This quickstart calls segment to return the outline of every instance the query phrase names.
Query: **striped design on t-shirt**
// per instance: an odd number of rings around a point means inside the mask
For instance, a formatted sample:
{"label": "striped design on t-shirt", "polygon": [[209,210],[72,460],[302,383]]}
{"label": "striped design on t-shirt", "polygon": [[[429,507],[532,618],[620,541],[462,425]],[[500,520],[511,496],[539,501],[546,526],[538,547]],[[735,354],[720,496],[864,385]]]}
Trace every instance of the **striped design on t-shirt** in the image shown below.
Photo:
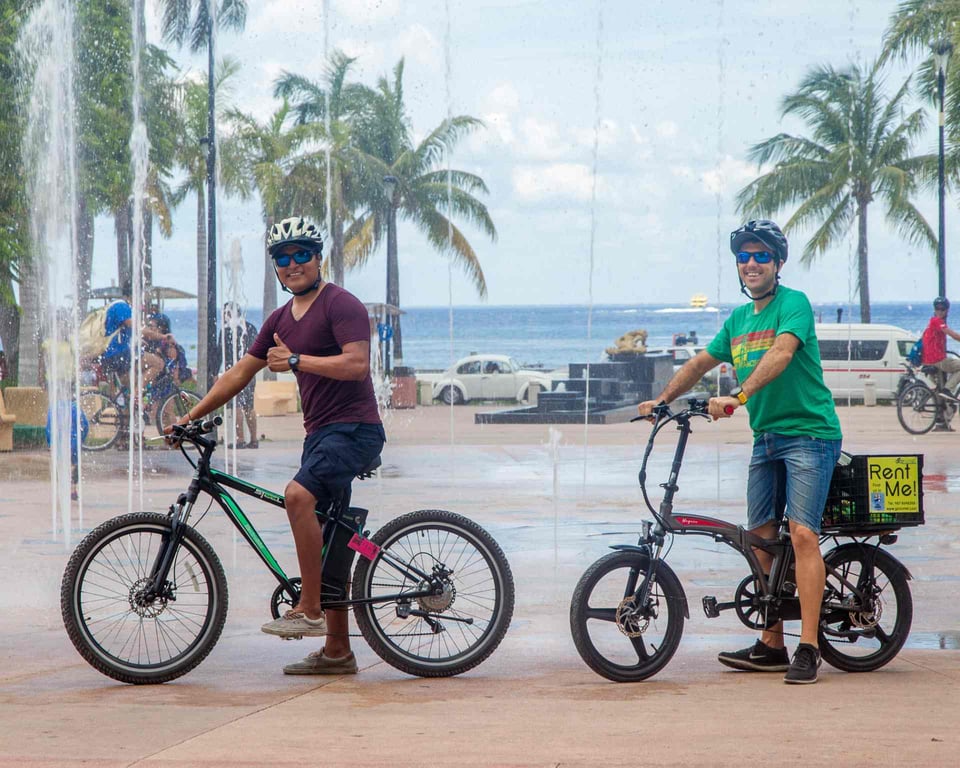
{"label": "striped design on t-shirt", "polygon": [[751,369],[756,366],[760,359],[773,344],[776,336],[774,328],[752,332],[731,338],[731,353],[734,365],[738,370],[745,369]]}

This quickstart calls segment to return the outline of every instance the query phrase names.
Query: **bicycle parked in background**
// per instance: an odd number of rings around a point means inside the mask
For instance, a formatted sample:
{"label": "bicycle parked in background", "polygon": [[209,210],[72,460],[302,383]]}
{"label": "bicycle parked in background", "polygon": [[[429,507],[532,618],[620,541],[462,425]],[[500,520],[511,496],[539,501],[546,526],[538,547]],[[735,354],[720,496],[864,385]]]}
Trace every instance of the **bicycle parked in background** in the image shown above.
{"label": "bicycle parked in background", "polygon": [[[689,610],[682,583],[666,561],[676,535],[699,535],[727,545],[744,557],[749,571],[736,588],[732,600],[719,603],[714,595],[701,598],[706,617],[717,618],[723,610],[733,610],[743,624],[753,630],[769,628],[781,621],[801,619],[793,549],[787,521],[783,520],[775,537],[767,540],[737,525],[701,514],[674,513],[673,502],[693,417],[709,418],[706,401],[690,400],[686,409],[674,414],[665,404],[653,410],[654,423],[638,475],[643,498],[655,521],[643,521],[637,544],[613,544],[611,552],[592,564],[577,583],[570,605],[570,624],[575,645],[584,662],[599,675],[616,682],[639,682],[659,672],[671,659],[679,645]],[[835,471],[822,523],[821,544],[837,544],[824,554],[826,580],[819,625],[819,645],[823,660],[839,669],[851,672],[875,671],[893,659],[906,641],[912,622],[911,573],[883,547],[897,541],[897,528],[922,524],[922,456],[894,457],[843,456]],[[680,433],[659,510],[654,510],[646,491],[646,467],[659,431],[672,422]],[[905,509],[888,511],[887,501],[871,491],[867,480],[873,462],[911,487],[903,492]],[[756,555],[757,548],[773,556],[769,574],[765,574]]]}
{"label": "bicycle parked in background", "polygon": [[[103,451],[121,443],[120,438],[126,435],[129,429],[129,417],[130,397],[129,388],[123,384],[119,376],[114,372],[111,381],[113,396],[98,387],[81,390],[80,405],[89,425],[88,433],[82,443],[82,449],[88,451]],[[195,393],[182,388],[165,367],[144,390],[141,407],[144,425],[149,424],[152,417],[159,434],[163,434],[166,427],[175,424],[202,399]]]}
{"label": "bicycle parked in background", "polygon": [[945,388],[945,374],[935,366],[922,366],[919,371],[933,382],[933,387],[920,380],[912,369],[907,371],[913,375],[912,382],[907,380],[899,390],[897,400],[897,413],[900,424],[909,434],[925,434],[935,428],[952,431],[950,423],[960,407],[959,391],[951,392]]}

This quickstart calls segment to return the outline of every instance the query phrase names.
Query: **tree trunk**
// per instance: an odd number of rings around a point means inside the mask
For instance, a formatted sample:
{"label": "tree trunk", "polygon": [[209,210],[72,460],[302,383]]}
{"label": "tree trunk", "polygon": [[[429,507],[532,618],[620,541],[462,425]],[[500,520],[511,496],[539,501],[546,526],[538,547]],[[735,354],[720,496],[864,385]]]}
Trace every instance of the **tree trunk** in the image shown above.
{"label": "tree trunk", "polygon": [[342,287],[344,283],[344,236],[341,211],[341,194],[342,190],[339,173],[335,172],[332,181],[333,192],[328,190],[328,195],[333,195],[330,199],[331,208],[330,237],[332,241],[330,249],[331,277],[334,283]]}
{"label": "tree trunk", "polygon": [[871,323],[871,315],[868,267],[867,214],[868,203],[864,201],[858,201],[858,243],[857,247],[858,269],[858,289],[860,300],[860,315],[862,323]]}
{"label": "tree trunk", "polygon": [[121,287],[132,284],[132,267],[130,258],[129,239],[130,222],[129,217],[129,211],[125,203],[115,212],[115,227],[116,239],[118,280]]}
{"label": "tree trunk", "polygon": [[[278,304],[277,289],[277,279],[266,246],[266,235],[264,241],[264,271],[262,316],[264,322],[276,309]],[[276,374],[266,368],[263,372],[263,379],[267,381],[276,381]],[[274,223],[275,219],[271,214],[265,218],[266,224],[265,232],[269,232]]]}
{"label": "tree trunk", "polygon": [[144,286],[153,286],[152,271],[152,245],[153,215],[151,211],[145,207],[143,211],[143,266]]}
{"label": "tree trunk", "polygon": [[46,302],[39,299],[44,293],[40,270],[42,266],[36,257],[22,260],[19,299],[23,313],[20,324],[17,376],[19,386],[39,386],[39,340],[41,324],[41,312]]}
{"label": "tree trunk", "polygon": [[13,280],[7,273],[0,282],[0,345],[3,349],[5,371],[1,372],[5,378],[12,378],[16,376],[19,347],[20,323],[20,314],[17,306],[13,299]]}
{"label": "tree trunk", "polygon": [[205,193],[202,185],[198,185],[197,190],[197,295],[197,337],[198,341],[197,356],[197,381],[205,391],[208,354],[208,343],[207,338],[208,316],[207,298],[208,288],[207,263],[206,210]]}
{"label": "tree trunk", "polygon": [[87,314],[91,287],[92,269],[92,261],[94,246],[94,215],[89,209],[88,202],[85,196],[81,195],[78,202],[78,251],[79,255],[77,297],[78,295],[78,311],[81,319]]}
{"label": "tree trunk", "polygon": [[[388,220],[387,255],[388,289],[387,298],[387,304],[399,309],[399,275],[397,249],[397,210],[396,206],[390,206]],[[400,315],[391,316],[390,324],[393,329],[392,343],[393,349],[393,364],[402,363],[402,344],[400,322]]]}

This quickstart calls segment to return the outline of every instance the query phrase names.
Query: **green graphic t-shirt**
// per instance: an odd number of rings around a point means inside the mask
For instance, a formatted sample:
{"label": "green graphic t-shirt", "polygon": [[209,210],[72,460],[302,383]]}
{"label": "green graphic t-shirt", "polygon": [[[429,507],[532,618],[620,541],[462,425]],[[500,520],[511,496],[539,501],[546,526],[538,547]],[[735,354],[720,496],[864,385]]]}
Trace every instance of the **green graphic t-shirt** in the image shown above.
{"label": "green graphic t-shirt", "polygon": [[830,391],[824,383],[812,308],[804,293],[780,285],[773,299],[759,314],[754,314],[754,303],[747,303],[734,310],[707,348],[707,352],[716,359],[733,364],[740,382],[744,383],[779,334],[790,333],[801,343],[788,366],[778,377],[750,397],[746,405],[754,434],[773,433],[791,436],[807,436],[833,440],[842,439],[840,426]]}

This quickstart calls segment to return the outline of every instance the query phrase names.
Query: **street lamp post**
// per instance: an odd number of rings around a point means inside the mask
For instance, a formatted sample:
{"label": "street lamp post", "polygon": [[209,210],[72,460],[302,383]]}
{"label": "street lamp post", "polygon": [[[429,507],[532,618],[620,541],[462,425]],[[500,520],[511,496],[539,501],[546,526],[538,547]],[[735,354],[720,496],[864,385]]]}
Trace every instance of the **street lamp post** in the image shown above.
{"label": "street lamp post", "polygon": [[945,255],[945,173],[944,164],[945,114],[945,82],[947,66],[953,49],[952,43],[946,39],[941,39],[932,44],[933,58],[937,73],[937,84],[939,103],[939,117],[938,186],[939,220],[937,262],[938,268],[938,296],[946,296]]}
{"label": "street lamp post", "polygon": [[388,329],[384,347],[385,351],[384,372],[387,374],[391,373],[390,348],[392,342],[399,360],[401,353],[399,334],[399,318],[392,313],[398,302],[397,290],[398,278],[396,227],[396,201],[397,179],[391,174],[383,177],[383,185],[385,196],[388,202],[387,227],[386,303],[387,306],[385,322]]}
{"label": "street lamp post", "polygon": [[208,33],[208,116],[206,180],[207,184],[207,298],[207,328],[199,330],[206,333],[207,345],[207,370],[200,373],[201,381],[205,381],[207,392],[212,387],[217,375],[216,361],[217,357],[214,353],[218,342],[217,325],[217,313],[216,204],[216,177],[215,72],[213,20],[209,20]]}

